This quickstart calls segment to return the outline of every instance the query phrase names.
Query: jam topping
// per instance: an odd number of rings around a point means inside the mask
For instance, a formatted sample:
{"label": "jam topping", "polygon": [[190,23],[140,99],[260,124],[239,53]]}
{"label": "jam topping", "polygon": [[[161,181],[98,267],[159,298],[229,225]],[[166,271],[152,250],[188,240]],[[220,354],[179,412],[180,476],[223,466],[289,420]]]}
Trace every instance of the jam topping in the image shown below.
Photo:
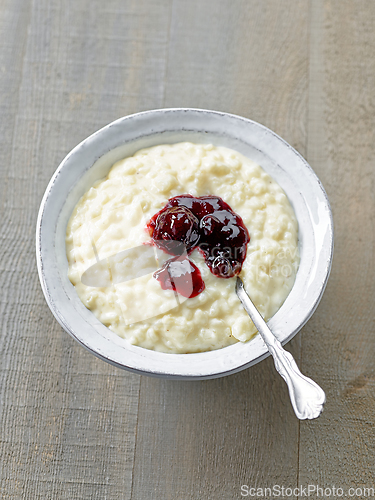
{"label": "jam topping", "polygon": [[175,245],[173,243],[177,241],[183,243],[185,246],[187,251],[192,250],[198,242],[200,237],[199,230],[199,221],[190,210],[182,206],[180,207],[176,206],[160,212],[152,236],[155,243],[158,247],[170,254],[174,255]]}
{"label": "jam topping", "polygon": [[154,277],[160,282],[162,289],[168,289],[177,291],[182,296],[190,298],[195,297],[203,291],[205,287],[201,274],[197,266],[188,258],[182,256],[178,256],[166,261],[161,269],[154,273]]}
{"label": "jam topping", "polygon": [[222,278],[230,278],[238,274],[246,257],[247,244],[250,240],[249,234],[241,218],[218,196],[204,196],[198,198],[185,194],[170,199],[162,210],[153,216],[148,223],[147,227],[155,245],[174,257],[168,260],[161,269],[153,275],[160,282],[163,289],[172,289],[186,297],[193,297],[204,291],[204,283],[198,268],[191,262],[187,255],[183,256],[181,248],[189,254],[196,248],[201,252],[210,271],[216,276]]}

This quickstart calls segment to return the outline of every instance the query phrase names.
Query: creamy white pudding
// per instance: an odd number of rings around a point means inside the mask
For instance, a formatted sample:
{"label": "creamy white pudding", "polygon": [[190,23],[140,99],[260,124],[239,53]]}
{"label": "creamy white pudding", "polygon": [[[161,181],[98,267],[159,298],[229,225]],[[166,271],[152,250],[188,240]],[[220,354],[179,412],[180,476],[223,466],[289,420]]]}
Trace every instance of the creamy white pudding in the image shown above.
{"label": "creamy white pudding", "polygon": [[267,320],[279,309],[293,286],[299,262],[298,243],[298,226],[294,212],[283,190],[262,168],[236,151],[207,144],[180,143],[172,145],[162,145],[139,151],[134,156],[117,162],[110,171],[106,179],[98,181],[81,199],[74,210],[67,227],[66,246],[69,265],[69,277],[83,303],[106,326],[131,343],[145,348],[172,353],[190,353],[218,349],[239,341],[249,341],[256,333],[256,329],[242,307],[235,293],[235,278],[226,279],[218,278],[211,273],[198,250],[194,250],[190,258],[199,269],[205,284],[205,290],[195,297],[187,299],[170,290],[163,290],[152,274],[168,256],[151,252],[143,254],[138,262],[133,258],[132,267],[145,267],[151,272],[129,281],[114,280],[113,276],[120,270],[125,277],[128,268],[110,261],[107,270],[108,286],[86,286],[81,281],[82,274],[96,263],[151,240],[145,226],[152,216],[163,208],[170,198],[183,194],[196,196],[215,195],[221,197],[242,219],[250,235],[247,253],[240,275],[250,296],[263,317]]}

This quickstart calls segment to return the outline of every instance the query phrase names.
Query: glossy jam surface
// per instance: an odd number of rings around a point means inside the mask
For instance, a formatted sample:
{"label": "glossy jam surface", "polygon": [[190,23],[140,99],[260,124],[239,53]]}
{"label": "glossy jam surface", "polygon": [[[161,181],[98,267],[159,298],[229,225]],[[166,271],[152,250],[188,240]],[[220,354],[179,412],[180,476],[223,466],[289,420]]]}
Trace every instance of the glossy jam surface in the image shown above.
{"label": "glossy jam surface", "polygon": [[231,278],[238,274],[246,257],[247,244],[251,241],[249,234],[240,216],[235,213],[219,196],[204,196],[198,198],[185,194],[170,199],[162,210],[155,214],[150,220],[147,227],[154,244],[169,254],[178,256],[167,261],[161,270],[157,271],[154,276],[161,284],[162,288],[175,290],[185,297],[193,297],[204,291],[204,284],[199,271],[187,256],[182,257],[181,246],[174,242],[181,242],[188,255],[196,248],[201,252],[210,271],[216,276],[222,278]]}
{"label": "glossy jam surface", "polygon": [[170,254],[175,255],[174,242],[180,242],[184,244],[187,252],[191,251],[199,241],[200,237],[199,226],[199,220],[188,208],[181,206],[175,206],[167,209],[163,209],[158,215],[153,231],[152,237],[157,246]]}
{"label": "glossy jam surface", "polygon": [[162,268],[155,273],[154,276],[159,282],[163,290],[171,289],[177,292],[184,297],[192,298],[200,294],[205,288],[204,282],[197,266],[189,259],[187,257],[177,256],[165,262]]}

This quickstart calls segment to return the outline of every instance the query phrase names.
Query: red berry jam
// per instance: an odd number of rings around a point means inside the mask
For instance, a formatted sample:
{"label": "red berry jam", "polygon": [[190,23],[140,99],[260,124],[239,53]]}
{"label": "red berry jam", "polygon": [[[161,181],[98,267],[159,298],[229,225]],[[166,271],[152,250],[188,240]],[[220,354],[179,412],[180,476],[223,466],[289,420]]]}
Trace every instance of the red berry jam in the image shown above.
{"label": "red berry jam", "polygon": [[183,257],[181,248],[189,254],[196,248],[201,252],[210,271],[216,276],[222,278],[230,278],[238,274],[246,257],[247,244],[250,240],[249,234],[241,218],[218,196],[204,196],[198,198],[185,194],[170,199],[162,210],[153,216],[148,223],[147,227],[154,244],[169,254],[178,256],[167,261],[161,270],[157,271],[154,276],[160,282],[163,289],[172,289],[186,297],[193,297],[204,291],[204,283],[198,269],[187,256]]}
{"label": "red berry jam", "polygon": [[188,251],[192,250],[198,242],[200,237],[199,228],[199,221],[190,210],[182,206],[176,206],[160,212],[159,213],[153,232],[152,237],[157,246],[168,253],[173,255],[176,246],[173,242],[180,242],[184,244],[187,252]]}
{"label": "red berry jam", "polygon": [[161,269],[154,273],[154,277],[160,282],[162,289],[168,289],[177,291],[182,296],[190,298],[194,297],[201,293],[204,289],[205,285],[198,267],[188,258],[181,256],[177,256],[165,262],[165,263]]}

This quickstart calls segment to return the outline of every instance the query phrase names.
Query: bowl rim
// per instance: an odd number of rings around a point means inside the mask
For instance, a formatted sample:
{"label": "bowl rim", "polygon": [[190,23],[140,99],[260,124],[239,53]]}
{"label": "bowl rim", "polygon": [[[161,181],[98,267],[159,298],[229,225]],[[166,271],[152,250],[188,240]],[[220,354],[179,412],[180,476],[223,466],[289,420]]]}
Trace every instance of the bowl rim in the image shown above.
{"label": "bowl rim", "polygon": [[[132,351],[142,350],[141,357],[150,358],[155,357],[160,359],[160,366],[149,370],[142,362],[140,367],[119,362],[115,357],[100,349],[95,348],[78,333],[60,312],[54,296],[55,288],[50,286],[50,280],[45,270],[46,257],[43,253],[44,235],[43,230],[46,218],[46,207],[61,174],[65,167],[78,153],[99,141],[104,137],[120,127],[127,127],[132,121],[165,116],[172,113],[182,116],[210,116],[218,119],[235,120],[253,126],[267,134],[272,140],[277,141],[293,155],[306,170],[318,189],[325,205],[328,243],[326,260],[323,271],[324,278],[315,293],[315,300],[311,305],[308,312],[297,327],[290,331],[288,336],[279,339],[284,344],[294,337],[310,318],[316,309],[323,295],[331,271],[334,246],[332,213],[327,195],[319,179],[307,161],[291,146],[283,139],[274,132],[258,122],[234,114],[197,108],[164,108],[145,111],[125,116],[113,121],[92,134],[75,146],[61,162],[48,184],[41,202],[37,220],[36,233],[36,247],[37,267],[42,289],[48,306],[58,322],[70,335],[84,347],[99,358],[123,369],[129,370],[136,373],[170,378],[195,380],[219,377],[235,373],[251,366],[266,358],[270,354],[261,340],[262,349],[258,344],[257,356],[251,359],[242,357],[224,365],[219,362],[216,367],[205,370],[202,366],[205,357],[210,353],[212,363],[217,362],[221,356],[239,343],[214,351],[190,354],[168,354],[149,350],[128,344],[125,348]],[[163,370],[167,357],[176,357],[185,364],[200,358],[198,373],[188,368],[181,370]],[[269,321],[270,327],[273,318]],[[231,352],[230,358],[234,358]],[[184,128],[178,129],[183,132]]]}

